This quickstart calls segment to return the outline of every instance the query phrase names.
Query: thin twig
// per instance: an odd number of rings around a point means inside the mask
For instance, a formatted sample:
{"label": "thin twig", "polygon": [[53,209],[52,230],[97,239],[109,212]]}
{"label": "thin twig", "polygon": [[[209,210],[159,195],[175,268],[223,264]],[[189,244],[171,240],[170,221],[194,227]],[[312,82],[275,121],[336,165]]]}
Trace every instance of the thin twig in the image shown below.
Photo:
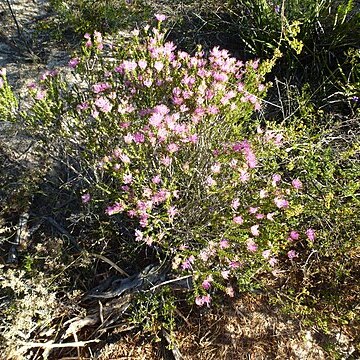
{"label": "thin twig", "polygon": [[22,36],[22,32],[16,17],[9,0],[6,0],[6,2],[10,11],[12,17],[15,23],[18,33],[18,34],[20,38]]}
{"label": "thin twig", "polygon": [[46,349],[56,348],[75,347],[82,347],[86,346],[91,343],[97,343],[101,341],[102,340],[95,339],[97,340],[82,341],[66,343],[53,343],[49,342],[45,343],[29,342],[28,343],[24,342],[22,344],[23,347],[34,348],[38,347]]}
{"label": "thin twig", "polygon": [[109,259],[104,256],[99,254],[91,253],[90,256],[92,256],[102,260],[107,263],[111,266],[121,274],[127,276],[125,277],[130,277],[130,275],[113,262]]}
{"label": "thin twig", "polygon": [[181,280],[188,279],[186,278],[191,278],[192,276],[193,275],[188,275],[186,276],[185,276],[178,278],[166,281],[154,286],[153,287],[149,289],[151,291],[159,287],[170,283],[177,282]]}

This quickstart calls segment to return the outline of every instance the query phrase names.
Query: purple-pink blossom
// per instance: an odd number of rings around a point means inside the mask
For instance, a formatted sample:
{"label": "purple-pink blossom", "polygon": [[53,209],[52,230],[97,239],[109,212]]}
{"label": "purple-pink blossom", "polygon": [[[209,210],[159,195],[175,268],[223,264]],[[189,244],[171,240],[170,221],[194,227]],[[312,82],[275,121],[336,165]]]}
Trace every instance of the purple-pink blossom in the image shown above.
{"label": "purple-pink blossom", "polygon": [[74,58],[70,59],[68,63],[69,67],[73,68],[78,67],[76,66],[80,63],[80,59],[78,58]]}
{"label": "purple-pink blossom", "polygon": [[293,179],[292,182],[292,186],[296,189],[298,190],[302,188],[303,186],[302,182],[298,179]]}
{"label": "purple-pink blossom", "polygon": [[228,296],[233,297],[234,297],[234,291],[233,287],[229,286],[225,288],[225,292]]}
{"label": "purple-pink blossom", "polygon": [[175,206],[171,206],[167,211],[168,214],[170,218],[173,218],[178,212],[177,208]]}
{"label": "purple-pink blossom", "polygon": [[298,257],[298,254],[294,251],[296,250],[290,250],[287,254],[287,255],[290,260],[292,260],[297,257]]}
{"label": "purple-pink blossom", "polygon": [[274,186],[278,185],[277,184],[281,179],[281,175],[279,174],[273,174],[272,179],[272,185]]}
{"label": "purple-pink blossom", "polygon": [[282,197],[275,197],[274,200],[275,205],[279,208],[281,209],[282,208],[287,208],[289,206],[289,202],[285,199]]}
{"label": "purple-pink blossom", "polygon": [[95,104],[99,109],[102,112],[107,113],[111,111],[112,107],[112,105],[109,100],[105,97],[100,97],[95,100]]}
{"label": "purple-pink blossom", "polygon": [[231,207],[235,210],[237,210],[240,205],[240,201],[239,198],[235,198],[232,202]]}
{"label": "purple-pink blossom", "polygon": [[107,83],[97,83],[92,86],[93,92],[97,94],[109,89],[111,89],[111,84]]}
{"label": "purple-pink blossom", "polygon": [[105,211],[106,214],[110,216],[117,213],[121,212],[125,209],[124,208],[123,204],[119,203],[120,202],[116,202],[112,205],[107,207]]}
{"label": "purple-pink blossom", "polygon": [[315,230],[311,228],[310,228],[306,230],[306,235],[309,240],[313,242],[315,239]]}
{"label": "purple-pink blossom", "polygon": [[82,203],[86,204],[87,203],[91,200],[91,197],[89,193],[85,193],[85,194],[81,196]]}
{"label": "purple-pink blossom", "polygon": [[252,239],[248,239],[246,243],[247,247],[247,249],[251,252],[256,252],[258,248],[258,247],[254,240]]}
{"label": "purple-pink blossom", "polygon": [[299,232],[298,232],[294,230],[292,231],[291,231],[289,236],[291,240],[298,240],[300,236]]}
{"label": "purple-pink blossom", "polygon": [[260,234],[259,229],[258,231],[259,225],[254,225],[252,226],[251,226],[250,230],[252,235],[255,236],[259,236]]}
{"label": "purple-pink blossom", "polygon": [[237,216],[233,218],[233,222],[236,224],[240,224],[239,225],[243,224],[244,220],[243,220],[242,216],[238,215],[240,216]]}
{"label": "purple-pink blossom", "polygon": [[161,22],[165,20],[166,20],[166,16],[163,14],[155,14],[155,18],[160,22]]}
{"label": "purple-pink blossom", "polygon": [[230,246],[228,240],[226,239],[222,239],[220,242],[220,249],[224,249],[229,247]]}

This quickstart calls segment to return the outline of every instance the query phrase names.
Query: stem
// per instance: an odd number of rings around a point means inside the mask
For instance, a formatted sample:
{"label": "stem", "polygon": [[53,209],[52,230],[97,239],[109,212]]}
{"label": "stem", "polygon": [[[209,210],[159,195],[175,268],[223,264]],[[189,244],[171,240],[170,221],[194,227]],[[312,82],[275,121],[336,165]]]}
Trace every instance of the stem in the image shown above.
{"label": "stem", "polygon": [[22,36],[22,32],[18,22],[16,18],[15,14],[10,3],[10,0],[6,0],[6,2],[11,13],[11,15],[15,23],[19,37],[21,37]]}

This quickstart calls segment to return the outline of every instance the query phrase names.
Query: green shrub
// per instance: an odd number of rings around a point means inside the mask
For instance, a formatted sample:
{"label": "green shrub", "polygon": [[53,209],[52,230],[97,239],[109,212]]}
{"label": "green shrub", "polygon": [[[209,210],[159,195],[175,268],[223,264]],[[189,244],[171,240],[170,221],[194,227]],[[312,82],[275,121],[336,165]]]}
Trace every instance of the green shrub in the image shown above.
{"label": "green shrub", "polygon": [[132,28],[138,23],[149,17],[149,7],[145,1],[141,0],[107,0],[95,1],[73,0],[50,0],[52,6],[58,14],[58,20],[61,25],[62,32],[67,32],[72,31],[76,34],[81,36],[82,34],[96,30],[103,32],[112,33],[121,30]]}
{"label": "green shrub", "polygon": [[6,69],[2,68],[0,71],[0,95],[1,93],[0,102],[0,121],[11,121],[15,119],[15,115],[18,109],[18,102],[7,81],[6,74]]}

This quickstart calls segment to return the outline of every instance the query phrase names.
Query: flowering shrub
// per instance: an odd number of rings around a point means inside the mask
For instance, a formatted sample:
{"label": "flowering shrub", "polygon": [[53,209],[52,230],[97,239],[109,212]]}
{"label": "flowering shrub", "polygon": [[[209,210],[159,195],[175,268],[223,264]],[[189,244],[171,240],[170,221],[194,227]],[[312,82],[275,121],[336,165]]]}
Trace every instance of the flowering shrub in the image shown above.
{"label": "flowering shrub", "polygon": [[291,179],[276,172],[279,167],[276,158],[286,140],[281,132],[254,128],[251,117],[254,112],[261,109],[261,99],[267,90],[262,78],[272,62],[249,61],[245,63],[231,57],[227,51],[216,47],[207,55],[199,48],[194,55],[178,50],[172,42],[166,42],[161,27],[164,17],[158,14],[158,29],[145,28],[143,34],[136,30],[128,41],[104,41],[100,33],[86,34],[82,54],[71,59],[69,65],[74,71],[74,83],[63,82],[57,72],[48,72],[43,75],[39,86],[30,85],[34,103],[27,113],[26,122],[48,138],[48,134],[56,134],[68,140],[75,152],[80,151],[86,164],[94,173],[94,179],[81,197],[83,204],[100,211],[120,227],[130,229],[135,246],[149,247],[161,257],[171,258],[173,272],[191,275],[195,286],[195,302],[199,305],[210,304],[212,289],[224,291],[230,297],[234,296],[235,279],[241,289],[254,282],[254,277],[264,271],[273,271],[279,262],[296,260],[299,255],[292,245],[299,241],[312,243],[315,239],[314,229],[297,228],[293,219],[302,212],[301,195],[303,185],[300,179]]}

